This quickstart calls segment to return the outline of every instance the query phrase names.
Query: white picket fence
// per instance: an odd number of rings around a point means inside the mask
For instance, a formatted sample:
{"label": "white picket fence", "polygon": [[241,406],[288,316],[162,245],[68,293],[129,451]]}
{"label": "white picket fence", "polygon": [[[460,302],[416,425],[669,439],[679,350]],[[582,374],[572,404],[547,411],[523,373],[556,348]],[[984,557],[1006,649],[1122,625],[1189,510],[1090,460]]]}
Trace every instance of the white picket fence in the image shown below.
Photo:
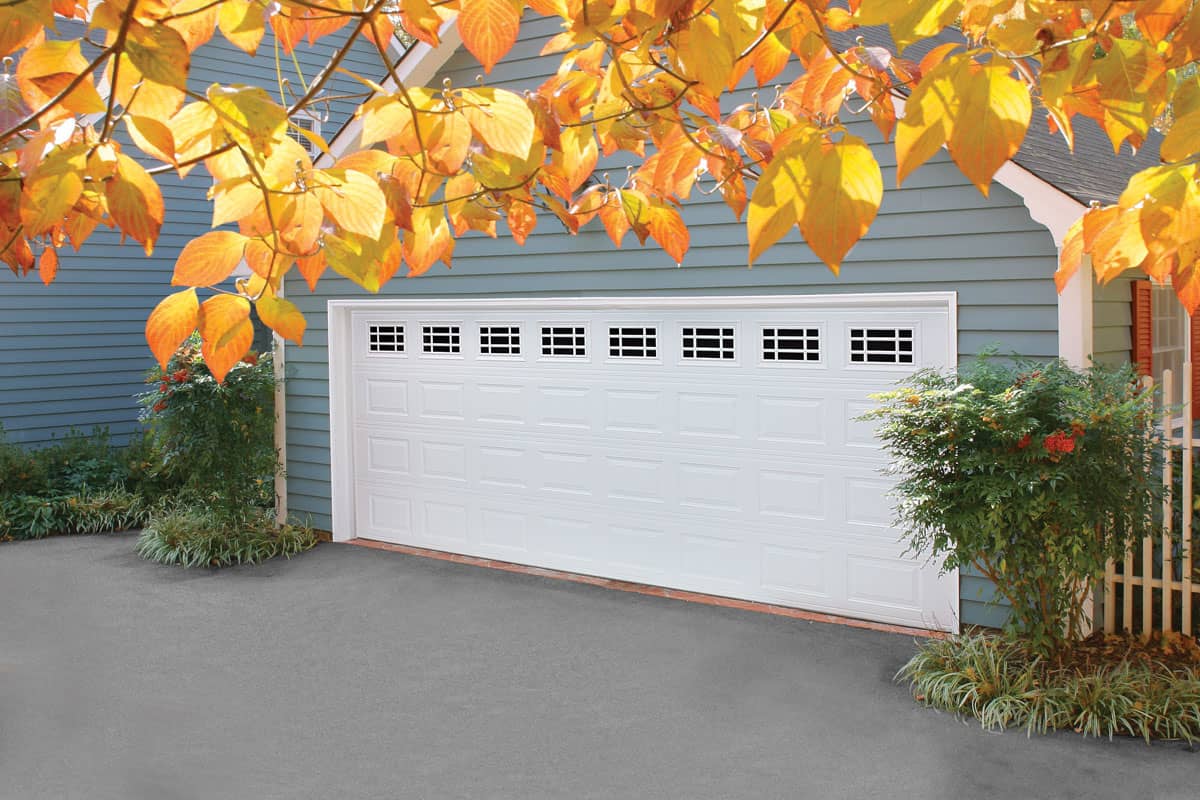
{"label": "white picket fence", "polygon": [[[1194,581],[1192,513],[1193,501],[1193,443],[1191,362],[1183,364],[1183,400],[1181,409],[1164,403],[1162,423],[1164,497],[1159,535],[1144,537],[1140,544],[1129,549],[1122,560],[1107,563],[1102,599],[1103,631],[1110,634],[1119,630],[1148,637],[1156,630],[1178,632],[1191,637],[1198,632],[1193,619],[1193,606],[1200,597],[1200,582]],[[1181,457],[1181,497],[1175,498],[1174,452],[1177,448]],[[1174,375],[1167,369],[1162,376],[1162,397],[1172,398]],[[1176,505],[1181,508],[1181,531],[1173,531]],[[1174,414],[1181,413],[1183,421],[1177,436]],[[1144,378],[1147,390],[1153,390],[1152,379]],[[1155,620],[1155,609],[1159,609],[1159,619]]]}

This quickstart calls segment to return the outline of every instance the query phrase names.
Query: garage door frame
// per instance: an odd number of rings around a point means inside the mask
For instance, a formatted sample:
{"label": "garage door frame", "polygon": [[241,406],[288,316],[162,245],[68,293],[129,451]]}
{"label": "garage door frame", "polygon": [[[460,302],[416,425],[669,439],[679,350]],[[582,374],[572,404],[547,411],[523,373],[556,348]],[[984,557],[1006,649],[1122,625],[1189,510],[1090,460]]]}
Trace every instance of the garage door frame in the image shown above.
{"label": "garage door frame", "polygon": [[[396,312],[465,310],[478,313],[491,308],[515,311],[571,308],[580,310],[633,311],[646,308],[685,307],[696,309],[741,308],[798,310],[808,308],[850,307],[856,310],[904,311],[945,309],[948,316],[946,351],[950,365],[957,363],[957,292],[853,293],[808,295],[755,295],[548,297],[520,297],[332,300],[327,302],[328,330],[329,408],[332,529],[333,541],[345,541],[355,537],[356,529],[354,487],[353,418],[353,322],[356,312]],[[956,570],[947,579],[953,580],[957,594],[958,574]]]}

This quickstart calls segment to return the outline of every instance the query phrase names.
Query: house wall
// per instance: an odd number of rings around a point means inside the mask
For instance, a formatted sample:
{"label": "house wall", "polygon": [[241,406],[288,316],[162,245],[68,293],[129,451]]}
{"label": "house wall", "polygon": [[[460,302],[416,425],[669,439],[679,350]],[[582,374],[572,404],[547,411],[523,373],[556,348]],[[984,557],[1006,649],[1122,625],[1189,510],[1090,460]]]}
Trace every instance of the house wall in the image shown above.
{"label": "house wall", "polygon": [[[496,240],[473,234],[459,240],[450,271],[437,267],[417,280],[394,279],[380,295],[426,297],[742,294],[795,294],[953,290],[959,293],[959,358],[968,359],[990,347],[1031,357],[1057,356],[1057,299],[1051,278],[1057,261],[1054,243],[1045,228],[1032,220],[1019,197],[997,184],[984,199],[943,153],[909,179],[903,189],[889,188],[872,232],[852,252],[835,278],[793,231],[748,270],[745,227],[718,198],[696,194],[683,211],[692,236],[692,249],[679,269],[658,248],[639,248],[631,236],[622,250],[616,250],[596,220],[572,238],[553,217],[543,216],[523,249],[502,235]],[[302,349],[288,345],[287,422],[288,506],[293,515],[330,529],[329,427],[326,302],[334,298],[363,296],[356,286],[330,273],[311,294],[297,275],[288,276],[287,293],[307,315],[309,326]],[[537,57],[543,43],[556,29],[553,21],[526,18],[515,50],[487,76],[490,84],[517,90],[534,87],[552,72],[557,60]],[[985,606],[990,585],[966,574],[962,581],[962,615],[966,623],[995,624],[1003,613]],[[472,84],[483,70],[465,50],[458,51],[429,85],[449,79],[456,85]],[[851,131],[875,143],[887,187],[895,187],[895,155],[869,122],[851,122]]]}
{"label": "house wall", "polygon": [[[137,243],[121,244],[119,234],[100,228],[78,253],[63,248],[59,275],[53,284],[46,288],[34,273],[19,279],[6,268],[0,268],[0,422],[8,440],[36,447],[74,427],[86,432],[97,426],[109,428],[114,437],[126,436],[138,427],[135,395],[144,389],[143,375],[154,364],[143,334],[146,317],[161,298],[172,291],[169,282],[177,256],[186,243],[210,228],[211,206],[205,197],[212,180],[200,166],[184,181],[171,174],[160,179],[167,215],[154,255],[147,257]],[[271,89],[278,86],[270,38],[264,41],[258,58],[250,58],[218,36],[193,54],[189,88],[202,92],[213,82],[255,84]],[[296,50],[305,78],[311,82],[341,38],[335,35],[310,48]],[[349,68],[378,78],[384,71],[373,49],[362,46],[353,50],[344,64]],[[332,103],[322,129],[326,136],[339,129],[355,108],[350,102]],[[336,76],[327,92],[331,95],[362,91],[362,85],[345,76]],[[289,59],[284,59],[293,84],[298,82]]]}

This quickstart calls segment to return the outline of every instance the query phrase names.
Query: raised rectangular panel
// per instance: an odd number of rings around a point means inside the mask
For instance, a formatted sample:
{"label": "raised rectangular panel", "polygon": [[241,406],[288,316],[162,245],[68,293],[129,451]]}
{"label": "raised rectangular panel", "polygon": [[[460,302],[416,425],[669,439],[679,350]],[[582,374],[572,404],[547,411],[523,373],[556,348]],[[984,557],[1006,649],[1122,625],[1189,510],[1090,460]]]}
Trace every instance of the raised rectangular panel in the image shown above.
{"label": "raised rectangular panel", "polygon": [[761,580],[764,587],[788,592],[805,594],[820,597],[828,597],[829,560],[827,551],[767,545],[762,548]]}
{"label": "raised rectangular panel", "polygon": [[876,435],[877,422],[861,419],[862,415],[878,407],[870,401],[862,401],[848,400],[845,404],[845,423],[846,427],[845,442],[848,446],[880,450],[881,444]]}
{"label": "raised rectangular panel", "polygon": [[742,510],[739,500],[739,468],[729,466],[683,463],[679,467],[679,493],[681,505],[699,508],[732,511]]}
{"label": "raised rectangular panel", "polygon": [[825,444],[825,404],[824,400],[774,397],[758,397],[758,436],[761,440],[790,443]]}
{"label": "raised rectangular panel", "polygon": [[466,457],[465,446],[453,443],[421,442],[422,474],[427,477],[460,481],[466,481]]}
{"label": "raised rectangular panel", "polygon": [[604,460],[608,478],[609,496],[616,499],[659,503],[663,502],[662,480],[664,472],[663,461],[655,459],[640,459],[610,456]]}
{"label": "raised rectangular panel", "polygon": [[520,425],[526,423],[527,405],[523,397],[523,387],[519,385],[481,384],[477,386],[478,412],[478,420],[482,422],[509,425]]}
{"label": "raised rectangular panel", "polygon": [[421,381],[419,385],[421,398],[420,415],[427,418],[459,420],[464,419],[463,406],[463,387],[461,383],[452,383]]}
{"label": "raised rectangular panel", "polygon": [[673,567],[676,560],[672,539],[662,529],[619,525],[609,525],[608,532],[611,544],[612,563],[637,573],[652,574],[662,573]]}
{"label": "raised rectangular panel", "polygon": [[542,487],[548,491],[577,495],[590,495],[592,491],[591,485],[595,477],[591,473],[591,457],[585,454],[554,452],[541,452],[543,476]]}
{"label": "raised rectangular panel", "polygon": [[824,493],[825,479],[820,475],[782,471],[762,470],[759,474],[759,486],[760,512],[765,515],[772,516],[813,519],[824,519],[825,515]]}
{"label": "raised rectangular panel", "polygon": [[527,521],[524,514],[485,508],[480,511],[480,527],[478,534],[480,543],[485,546],[499,549],[524,552],[527,550],[526,531]]}
{"label": "raised rectangular panel", "polygon": [[424,501],[424,534],[428,539],[438,542],[457,545],[464,544],[467,540],[468,521],[466,508],[462,505],[428,501]]}
{"label": "raised rectangular panel", "polygon": [[677,416],[680,434],[728,438],[737,437],[737,395],[722,394],[682,393],[678,394],[678,412]]}
{"label": "raised rectangular panel", "polygon": [[745,575],[746,546],[744,542],[714,537],[684,534],[679,538],[680,546],[680,563],[684,573],[696,577],[728,583],[743,583]]}
{"label": "raised rectangular panel", "polygon": [[408,400],[408,382],[370,378],[366,378],[366,410],[371,413],[400,414],[404,415],[408,414],[409,405]]}
{"label": "raised rectangular panel", "polygon": [[548,427],[579,429],[587,429],[591,427],[589,397],[589,390],[585,388],[557,387],[544,387],[539,387],[540,404],[539,424]]}
{"label": "raised rectangular panel", "polygon": [[921,606],[920,597],[920,562],[852,555],[846,560],[848,600],[854,601],[903,607],[919,610]]}
{"label": "raised rectangular panel", "polygon": [[411,473],[410,456],[410,447],[407,439],[397,439],[374,435],[368,435],[366,448],[367,454],[367,467],[370,472],[387,472],[397,474],[407,474]]}
{"label": "raised rectangular panel", "polygon": [[872,478],[845,478],[846,521],[852,523],[890,528],[894,521],[893,506],[887,495],[894,485],[888,480]]}
{"label": "raised rectangular panel", "polygon": [[406,538],[412,536],[412,514],[411,503],[408,499],[377,495],[368,489],[369,493],[367,500],[367,519],[369,532],[378,532],[392,534]]}
{"label": "raised rectangular panel", "polygon": [[595,563],[599,558],[605,549],[595,533],[595,525],[590,521],[550,515],[542,517],[536,533],[537,549],[553,556],[564,557],[573,561]]}
{"label": "raised rectangular panel", "polygon": [[605,391],[605,426],[608,431],[642,433],[663,433],[660,422],[661,414],[661,393],[656,391],[618,390]]}
{"label": "raised rectangular panel", "polygon": [[484,484],[503,487],[526,488],[526,451],[522,449],[487,446],[479,446],[478,451],[480,482]]}

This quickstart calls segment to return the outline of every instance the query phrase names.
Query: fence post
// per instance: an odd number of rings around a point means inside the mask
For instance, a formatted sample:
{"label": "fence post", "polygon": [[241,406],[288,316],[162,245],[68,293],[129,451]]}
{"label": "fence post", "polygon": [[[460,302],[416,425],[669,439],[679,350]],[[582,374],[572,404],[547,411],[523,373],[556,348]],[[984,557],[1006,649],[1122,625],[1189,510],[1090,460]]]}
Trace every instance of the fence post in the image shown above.
{"label": "fence post", "polygon": [[[1172,411],[1165,399],[1173,397],[1173,373],[1169,370],[1165,370],[1163,375],[1162,390],[1164,399],[1163,408],[1163,483],[1162,530],[1161,538],[1162,554],[1161,562],[1162,570],[1162,628],[1163,632],[1172,630],[1173,602],[1173,590],[1172,549],[1171,534],[1173,526],[1173,450],[1174,439]],[[1182,379],[1187,381],[1187,372]]]}
{"label": "fence post", "polygon": [[1192,379],[1193,372],[1192,363],[1189,359],[1183,366],[1184,379],[1182,383],[1183,395],[1182,480],[1182,505],[1181,540],[1183,567],[1181,590],[1183,597],[1181,620],[1181,633],[1190,636],[1192,632],[1192,520],[1193,492],[1192,488],[1193,470],[1193,419],[1192,414],[1193,392]]}

